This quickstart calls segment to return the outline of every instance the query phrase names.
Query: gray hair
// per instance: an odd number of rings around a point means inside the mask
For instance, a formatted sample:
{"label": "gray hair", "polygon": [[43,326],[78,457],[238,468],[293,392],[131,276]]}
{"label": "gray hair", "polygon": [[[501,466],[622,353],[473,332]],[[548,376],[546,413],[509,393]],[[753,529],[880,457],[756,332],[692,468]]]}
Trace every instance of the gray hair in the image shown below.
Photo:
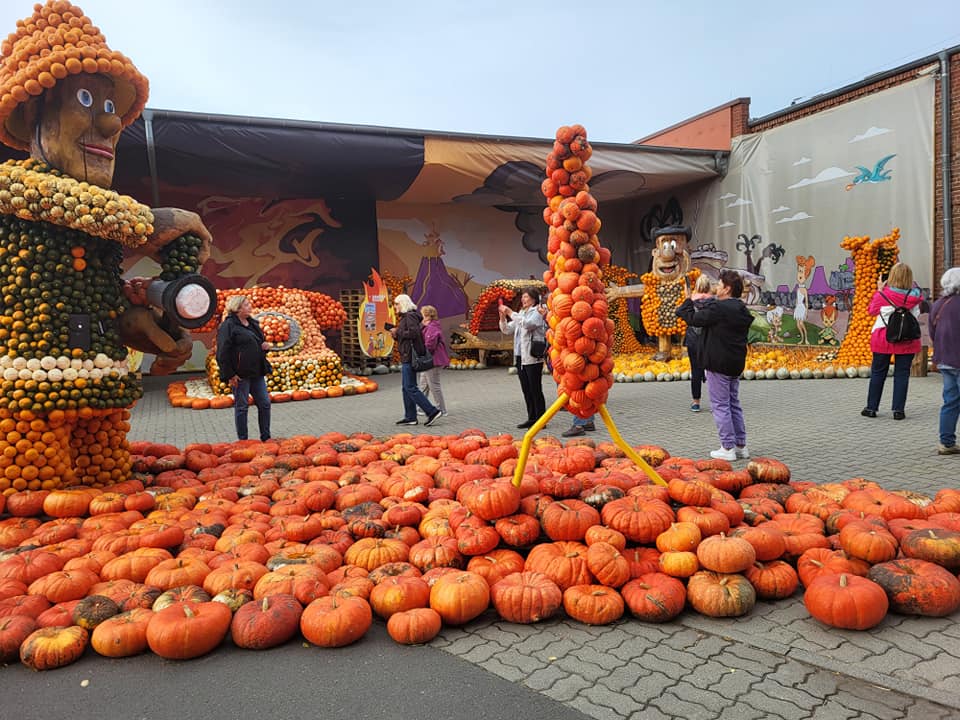
{"label": "gray hair", "polygon": [[407,294],[400,294],[395,297],[394,302],[401,313],[405,313],[417,309],[417,306]]}
{"label": "gray hair", "polygon": [[940,282],[944,296],[953,295],[960,293],[960,267],[954,267],[945,271],[941,278]]}

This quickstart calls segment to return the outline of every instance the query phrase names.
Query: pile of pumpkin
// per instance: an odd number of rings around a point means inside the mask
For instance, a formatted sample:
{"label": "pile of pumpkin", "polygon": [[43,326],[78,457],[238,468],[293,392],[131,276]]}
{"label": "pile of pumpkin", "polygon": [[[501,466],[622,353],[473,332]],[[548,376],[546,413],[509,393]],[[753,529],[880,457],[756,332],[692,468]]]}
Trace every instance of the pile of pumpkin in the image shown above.
{"label": "pile of pumpkin", "polygon": [[960,490],[944,489],[931,499],[908,492],[889,492],[862,477],[837,483],[790,482],[788,467],[773,459],[755,459],[740,471],[721,461],[673,458],[655,445],[637,448],[668,483],[654,486],[614,445],[539,440],[518,488],[511,482],[520,444],[508,436],[487,437],[477,429],[454,436],[398,435],[383,439],[334,433],[272,441],[177,447],[141,442],[131,444],[136,469],[129,480],[102,492],[91,488],[0,494],[0,558],[0,663],[20,659],[35,670],[59,667],[77,659],[89,644],[101,656],[123,657],[149,650],[165,658],[188,659],[210,652],[229,635],[238,647],[260,649],[282,644],[298,634],[319,647],[339,647],[359,640],[378,616],[397,643],[428,643],[444,625],[464,625],[492,607],[507,622],[534,623],[563,611],[573,620],[596,625],[614,622],[627,612],[640,621],[665,622],[688,606],[709,617],[745,615],[759,599],[789,598],[802,582],[811,615],[832,627],[863,629],[877,625],[888,612],[946,616],[960,605]]}
{"label": "pile of pumpkin", "polygon": [[547,253],[549,268],[543,276],[550,293],[547,304],[549,310],[547,338],[550,344],[550,358],[559,396],[567,395],[566,409],[583,418],[592,417],[605,402],[614,381],[612,373],[614,362],[611,349],[615,335],[615,322],[608,317],[608,306],[605,294],[604,269],[610,265],[610,251],[601,245],[598,234],[601,228],[597,201],[589,192],[589,182],[592,172],[587,162],[593,153],[583,125],[560,126],[546,164],[546,177],[540,188],[547,201],[542,216],[549,227]]}
{"label": "pile of pumpkin", "polygon": [[519,309],[520,292],[529,287],[533,287],[541,294],[545,292],[546,286],[542,282],[535,280],[522,280],[500,279],[484,287],[477,299],[470,309],[468,330],[474,335],[483,331],[499,331],[499,321],[498,302],[501,300],[515,309]]}

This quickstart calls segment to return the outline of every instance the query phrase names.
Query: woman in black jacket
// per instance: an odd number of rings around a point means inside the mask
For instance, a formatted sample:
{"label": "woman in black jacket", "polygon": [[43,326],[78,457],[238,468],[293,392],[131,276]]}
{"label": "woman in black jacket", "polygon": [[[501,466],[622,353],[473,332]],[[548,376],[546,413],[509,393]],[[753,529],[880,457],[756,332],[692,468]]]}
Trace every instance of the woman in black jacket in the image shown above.
{"label": "woman in black jacket", "polygon": [[422,333],[422,317],[412,299],[407,294],[399,294],[394,300],[394,308],[399,319],[396,327],[389,328],[392,335],[397,341],[401,362],[401,374],[404,417],[397,421],[396,425],[417,425],[416,410],[418,406],[423,410],[427,417],[424,425],[431,426],[441,414],[440,410],[432,404],[419,388],[417,384],[417,373],[413,370],[412,361],[414,350],[421,354],[425,353],[425,345]]}
{"label": "woman in black jacket", "polygon": [[224,318],[218,330],[216,357],[221,380],[228,383],[233,391],[235,402],[235,422],[238,439],[246,440],[248,436],[248,398],[251,394],[258,409],[258,421],[261,441],[270,440],[270,418],[271,404],[266,384],[266,377],[272,370],[266,356],[266,350],[270,347],[256,319],[252,317],[253,309],[249,300],[244,295],[232,295],[226,300]]}
{"label": "woman in black jacket", "polygon": [[753,317],[741,300],[743,284],[740,274],[733,270],[722,270],[720,276],[716,301],[697,310],[687,289],[687,297],[675,313],[689,325],[703,329],[698,350],[699,364],[705,371],[712,412],[723,447],[710,453],[711,457],[730,461],[749,458],[744,420],[739,401],[739,377],[744,369],[747,350],[747,336]]}

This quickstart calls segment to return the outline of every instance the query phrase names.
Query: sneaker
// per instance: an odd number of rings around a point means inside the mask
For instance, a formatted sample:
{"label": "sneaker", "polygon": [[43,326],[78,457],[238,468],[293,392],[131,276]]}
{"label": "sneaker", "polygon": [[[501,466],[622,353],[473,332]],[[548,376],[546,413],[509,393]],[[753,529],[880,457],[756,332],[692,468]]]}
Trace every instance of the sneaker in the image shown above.
{"label": "sneaker", "polygon": [[449,412],[445,410],[442,410],[440,416],[443,417],[447,417],[449,414]]}
{"label": "sneaker", "polygon": [[735,448],[735,452],[737,459],[750,459],[750,454],[748,448],[745,446],[739,446]]}
{"label": "sneaker", "polygon": [[426,417],[426,412],[419,408],[417,408],[416,414],[422,417]]}
{"label": "sneaker", "polygon": [[690,405],[690,410],[695,413],[699,413],[701,411],[701,407],[699,403],[695,402]]}
{"label": "sneaker", "polygon": [[399,420],[394,423],[399,426],[406,426],[419,425],[418,420],[414,419],[408,419],[404,418]]}
{"label": "sneaker", "polygon": [[938,449],[938,455],[945,455],[960,454],[960,447],[955,444],[947,446],[948,445],[939,444]]}
{"label": "sneaker", "polygon": [[433,425],[436,420],[441,416],[440,410],[435,410],[435,412],[428,417],[424,424],[425,426],[429,426]]}
{"label": "sneaker", "polygon": [[575,437],[582,436],[586,434],[585,427],[577,425],[573,425],[567,430],[561,433],[562,437]]}
{"label": "sneaker", "polygon": [[737,454],[734,448],[722,448],[710,452],[710,456],[715,459],[730,461],[735,461],[737,458]]}

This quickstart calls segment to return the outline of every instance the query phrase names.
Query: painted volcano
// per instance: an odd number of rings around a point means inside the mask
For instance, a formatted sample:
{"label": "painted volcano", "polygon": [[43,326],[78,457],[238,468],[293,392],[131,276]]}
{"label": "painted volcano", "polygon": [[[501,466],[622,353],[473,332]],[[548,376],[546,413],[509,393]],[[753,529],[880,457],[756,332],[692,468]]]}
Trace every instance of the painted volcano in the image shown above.
{"label": "painted volcano", "polygon": [[439,318],[465,315],[469,307],[465,292],[455,278],[450,275],[441,257],[422,257],[414,284],[410,294],[413,301],[420,307],[424,305],[433,305],[437,310]]}

